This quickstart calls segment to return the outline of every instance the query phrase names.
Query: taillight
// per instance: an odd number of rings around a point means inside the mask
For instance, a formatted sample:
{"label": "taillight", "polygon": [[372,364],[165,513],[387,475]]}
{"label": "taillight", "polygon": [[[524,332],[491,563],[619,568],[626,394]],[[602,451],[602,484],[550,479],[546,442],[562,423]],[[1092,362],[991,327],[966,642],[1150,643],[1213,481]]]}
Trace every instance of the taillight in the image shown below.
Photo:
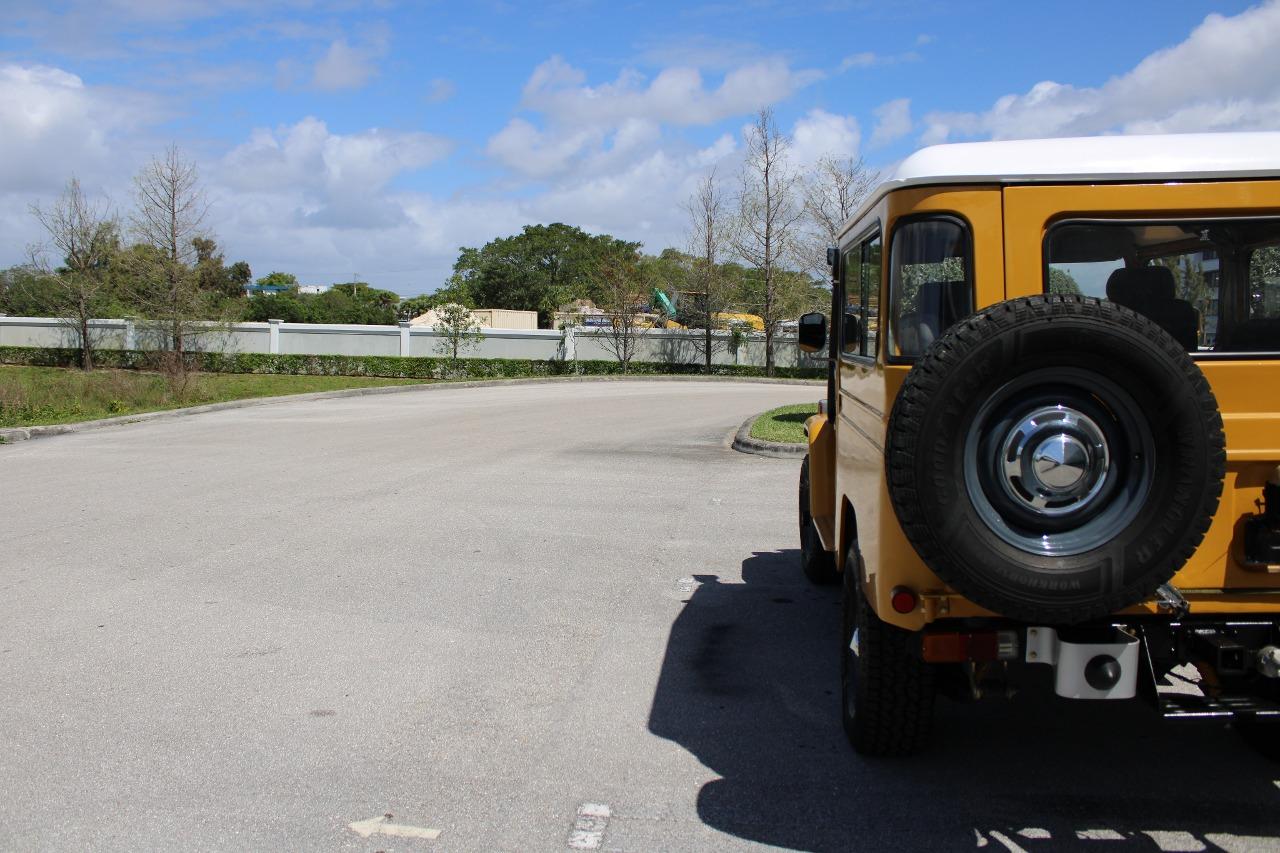
{"label": "taillight", "polygon": [[928,663],[953,663],[973,661],[977,662],[1016,659],[1019,651],[1018,632],[1010,630],[997,631],[992,630],[962,633],[956,632],[928,633],[922,635],[921,656]]}
{"label": "taillight", "polygon": [[906,587],[898,586],[891,591],[891,606],[897,613],[906,614],[913,612],[916,608],[918,603],[918,599],[914,591]]}

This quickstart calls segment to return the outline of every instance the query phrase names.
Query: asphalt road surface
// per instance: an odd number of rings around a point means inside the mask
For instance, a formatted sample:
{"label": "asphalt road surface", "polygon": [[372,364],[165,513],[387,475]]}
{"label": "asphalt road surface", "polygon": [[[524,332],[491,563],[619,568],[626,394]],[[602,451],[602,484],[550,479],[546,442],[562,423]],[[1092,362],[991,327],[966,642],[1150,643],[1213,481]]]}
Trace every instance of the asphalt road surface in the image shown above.
{"label": "asphalt road surface", "polygon": [[1216,726],[1159,724],[1140,705],[1076,703],[1024,696],[988,705],[940,704],[937,747],[909,761],[860,760],[847,748],[836,717],[838,593],[808,586],[796,567],[795,486],[799,463],[737,454],[726,439],[749,413],[818,396],[816,387],[636,381],[439,390],[270,405],[0,446],[0,849],[162,849],[491,851],[804,849],[1248,850],[1274,846],[1280,831],[1280,768],[1251,752],[1233,732]]}

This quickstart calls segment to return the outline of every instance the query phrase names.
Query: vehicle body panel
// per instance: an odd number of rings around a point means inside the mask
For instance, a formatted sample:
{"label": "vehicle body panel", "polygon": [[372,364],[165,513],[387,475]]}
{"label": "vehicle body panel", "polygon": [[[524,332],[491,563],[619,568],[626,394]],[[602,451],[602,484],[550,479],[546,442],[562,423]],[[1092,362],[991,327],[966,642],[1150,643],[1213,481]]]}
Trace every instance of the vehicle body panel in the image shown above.
{"label": "vehicle body panel", "polygon": [[[1280,215],[1280,180],[1218,180],[1171,183],[912,186],[887,192],[846,227],[840,245],[842,253],[878,225],[883,247],[878,328],[887,328],[890,305],[887,285],[895,224],[904,217],[940,213],[956,215],[971,226],[975,309],[1011,298],[1045,292],[1044,236],[1055,223],[1074,218],[1168,219],[1236,215]],[[833,459],[832,490],[819,489],[818,461],[811,461],[814,516],[835,518],[831,540],[823,530],[823,543],[834,552],[842,570],[846,545],[856,540],[865,566],[863,590],[880,619],[916,631],[935,619],[993,615],[953,592],[930,571],[907,540],[889,501],[884,464],[885,437],[893,402],[911,366],[885,357],[885,335],[878,335],[876,358],[838,357],[836,411],[829,414],[835,429],[818,430],[816,459]],[[1280,613],[1280,573],[1245,564],[1237,544],[1243,519],[1257,512],[1264,484],[1280,463],[1280,353],[1275,358],[1197,359],[1218,400],[1227,436],[1228,466],[1221,505],[1200,547],[1172,581],[1190,601],[1193,613]],[[918,592],[922,605],[910,614],[898,614],[889,604],[891,590],[901,584]],[[1145,602],[1121,612],[1149,613],[1157,611],[1155,602]],[[839,322],[833,317],[832,336],[839,335]]]}

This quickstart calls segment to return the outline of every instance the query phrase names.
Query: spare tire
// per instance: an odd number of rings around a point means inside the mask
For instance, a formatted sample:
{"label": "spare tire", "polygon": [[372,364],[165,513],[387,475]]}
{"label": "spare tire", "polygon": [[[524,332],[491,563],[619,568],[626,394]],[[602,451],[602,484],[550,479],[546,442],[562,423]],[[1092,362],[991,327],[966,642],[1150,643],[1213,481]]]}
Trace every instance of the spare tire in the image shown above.
{"label": "spare tire", "polygon": [[937,576],[975,603],[1011,618],[1050,624],[1070,624],[1100,617],[1149,597],[1183,565],[1201,541],[1217,509],[1225,470],[1225,438],[1216,400],[1203,374],[1180,346],[1154,322],[1113,302],[1078,296],[1046,295],[1007,300],[969,316],[942,335],[910,371],[895,401],[888,425],[886,460],[890,499],[907,538]]}

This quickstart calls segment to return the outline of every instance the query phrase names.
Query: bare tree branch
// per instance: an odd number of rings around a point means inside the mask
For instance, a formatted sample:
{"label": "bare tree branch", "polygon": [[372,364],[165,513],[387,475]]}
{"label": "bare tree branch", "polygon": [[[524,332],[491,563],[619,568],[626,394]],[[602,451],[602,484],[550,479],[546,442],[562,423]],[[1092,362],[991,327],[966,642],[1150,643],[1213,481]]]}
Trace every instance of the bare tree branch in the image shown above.
{"label": "bare tree branch", "polygon": [[597,268],[597,275],[600,285],[604,310],[609,314],[610,324],[602,330],[602,345],[621,363],[624,374],[628,373],[630,364],[638,349],[640,338],[645,332],[638,325],[646,298],[644,286],[635,253],[614,252],[600,262]]}
{"label": "bare tree branch", "polygon": [[840,159],[827,156],[820,159],[803,180],[804,210],[807,222],[804,256],[801,260],[802,266],[822,278],[827,278],[825,247],[837,245],[841,228],[851,218],[863,201],[879,182],[879,173],[868,169],[862,159],[845,158]]}
{"label": "bare tree branch", "polygon": [[206,236],[202,230],[209,206],[199,184],[198,171],[194,162],[186,160],[176,146],[169,146],[163,155],[153,159],[134,178],[136,208],[131,218],[132,229],[139,243],[125,256],[137,289],[134,297],[175,354],[171,365],[178,371],[185,370],[185,352],[192,339],[211,330],[203,321],[211,316],[210,296],[200,289],[196,266],[199,260],[197,240]]}
{"label": "bare tree branch", "polygon": [[[93,353],[96,342],[90,322],[101,308],[108,286],[106,270],[118,247],[118,224],[105,201],[95,204],[86,199],[78,179],[72,176],[61,195],[49,209],[34,204],[30,210],[48,234],[49,244],[28,247],[31,267],[42,275],[44,284],[48,285],[46,309],[75,331],[80,343],[82,369],[93,370]],[[62,264],[55,268],[49,264],[46,251],[50,248],[62,258]]]}
{"label": "bare tree branch", "polygon": [[714,167],[700,181],[685,207],[689,217],[688,244],[692,261],[691,280],[694,304],[687,314],[695,319],[704,332],[694,347],[703,358],[706,372],[710,374],[714,352],[727,347],[727,338],[713,334],[724,325],[718,315],[725,310],[728,299],[727,286],[720,268],[721,257],[733,238],[733,221],[722,189],[716,179]]}
{"label": "bare tree branch", "polygon": [[765,325],[766,373],[772,377],[775,364],[774,341],[780,323],[783,319],[778,291],[779,273],[785,270],[788,261],[796,255],[798,231],[804,214],[804,207],[796,201],[798,178],[791,172],[787,157],[791,141],[777,128],[771,108],[761,110],[747,134],[746,155],[741,178],[742,185],[738,200],[738,224],[732,240],[734,251],[745,263],[755,269],[758,279],[755,283],[757,309]]}

